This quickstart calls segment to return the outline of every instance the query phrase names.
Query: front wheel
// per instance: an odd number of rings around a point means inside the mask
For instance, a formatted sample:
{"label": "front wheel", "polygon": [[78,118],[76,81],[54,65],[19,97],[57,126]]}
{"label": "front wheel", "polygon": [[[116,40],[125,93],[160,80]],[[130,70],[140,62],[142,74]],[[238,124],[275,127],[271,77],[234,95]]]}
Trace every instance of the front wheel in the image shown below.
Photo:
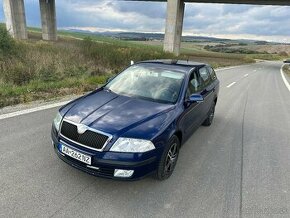
{"label": "front wheel", "polygon": [[208,116],[205,120],[202,125],[205,126],[210,126],[212,123],[214,118],[215,110],[215,104],[214,102],[210,109]]}
{"label": "front wheel", "polygon": [[158,165],[157,173],[156,177],[158,178],[156,179],[163,180],[168,179],[172,174],[176,165],[179,153],[180,143],[180,142],[177,136],[173,135],[170,139],[168,144],[165,149],[163,153],[160,161]]}

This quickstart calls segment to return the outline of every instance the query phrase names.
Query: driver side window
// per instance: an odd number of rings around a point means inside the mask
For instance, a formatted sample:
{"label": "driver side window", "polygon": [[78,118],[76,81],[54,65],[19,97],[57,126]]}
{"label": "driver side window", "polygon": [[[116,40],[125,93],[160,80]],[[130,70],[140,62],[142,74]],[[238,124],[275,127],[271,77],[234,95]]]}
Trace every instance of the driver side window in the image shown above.
{"label": "driver side window", "polygon": [[206,67],[202,67],[204,68],[199,69],[199,73],[202,80],[204,84],[204,86],[207,86],[210,82],[210,78],[209,73]]}
{"label": "driver side window", "polygon": [[188,97],[193,94],[200,91],[202,87],[200,86],[202,86],[200,78],[196,72],[195,70],[194,72],[192,72],[190,77],[188,86],[187,91],[187,97]]}

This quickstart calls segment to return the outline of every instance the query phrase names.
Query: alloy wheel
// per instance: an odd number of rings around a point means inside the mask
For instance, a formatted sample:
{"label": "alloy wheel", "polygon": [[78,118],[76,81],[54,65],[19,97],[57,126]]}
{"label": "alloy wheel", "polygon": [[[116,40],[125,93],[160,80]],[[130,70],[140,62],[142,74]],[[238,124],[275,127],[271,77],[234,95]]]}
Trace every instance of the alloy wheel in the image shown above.
{"label": "alloy wheel", "polygon": [[175,141],[171,146],[167,154],[164,170],[165,173],[171,173],[174,169],[174,167],[177,161],[178,151],[178,145]]}
{"label": "alloy wheel", "polygon": [[209,117],[210,124],[211,122],[212,124],[213,118],[214,120],[215,107],[212,107]]}

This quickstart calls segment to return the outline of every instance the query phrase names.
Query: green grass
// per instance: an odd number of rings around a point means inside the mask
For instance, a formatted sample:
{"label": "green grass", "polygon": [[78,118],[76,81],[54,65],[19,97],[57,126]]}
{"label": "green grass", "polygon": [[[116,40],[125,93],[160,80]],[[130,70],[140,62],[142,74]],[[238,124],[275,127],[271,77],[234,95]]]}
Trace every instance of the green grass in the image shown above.
{"label": "green grass", "polygon": [[51,82],[33,80],[27,84],[19,86],[8,84],[4,84],[0,85],[0,108],[5,106],[29,102],[36,100],[47,100],[67,95],[77,94],[81,94],[88,91],[94,90],[98,85],[95,84],[103,84],[107,80],[107,76],[94,77],[90,76],[92,77],[78,78],[75,77],[57,81],[49,81]]}

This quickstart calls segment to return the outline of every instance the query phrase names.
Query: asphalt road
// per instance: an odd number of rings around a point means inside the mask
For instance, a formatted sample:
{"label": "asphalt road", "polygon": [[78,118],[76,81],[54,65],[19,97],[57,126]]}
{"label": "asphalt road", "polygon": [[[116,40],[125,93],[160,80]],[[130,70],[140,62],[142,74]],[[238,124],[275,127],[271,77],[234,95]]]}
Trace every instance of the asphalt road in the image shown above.
{"label": "asphalt road", "polygon": [[58,159],[52,148],[50,140],[50,131],[51,123],[58,108],[50,109],[6,119],[0,120],[0,217],[216,217],[290,217],[290,93],[283,82],[280,72],[281,63],[273,62],[268,62],[217,71],[221,84],[221,88],[214,122],[211,127],[200,127],[185,144],[181,150],[179,161],[175,171],[170,179],[162,182],[157,181],[150,177],[136,182],[125,182],[115,181],[94,177],[73,168]]}

